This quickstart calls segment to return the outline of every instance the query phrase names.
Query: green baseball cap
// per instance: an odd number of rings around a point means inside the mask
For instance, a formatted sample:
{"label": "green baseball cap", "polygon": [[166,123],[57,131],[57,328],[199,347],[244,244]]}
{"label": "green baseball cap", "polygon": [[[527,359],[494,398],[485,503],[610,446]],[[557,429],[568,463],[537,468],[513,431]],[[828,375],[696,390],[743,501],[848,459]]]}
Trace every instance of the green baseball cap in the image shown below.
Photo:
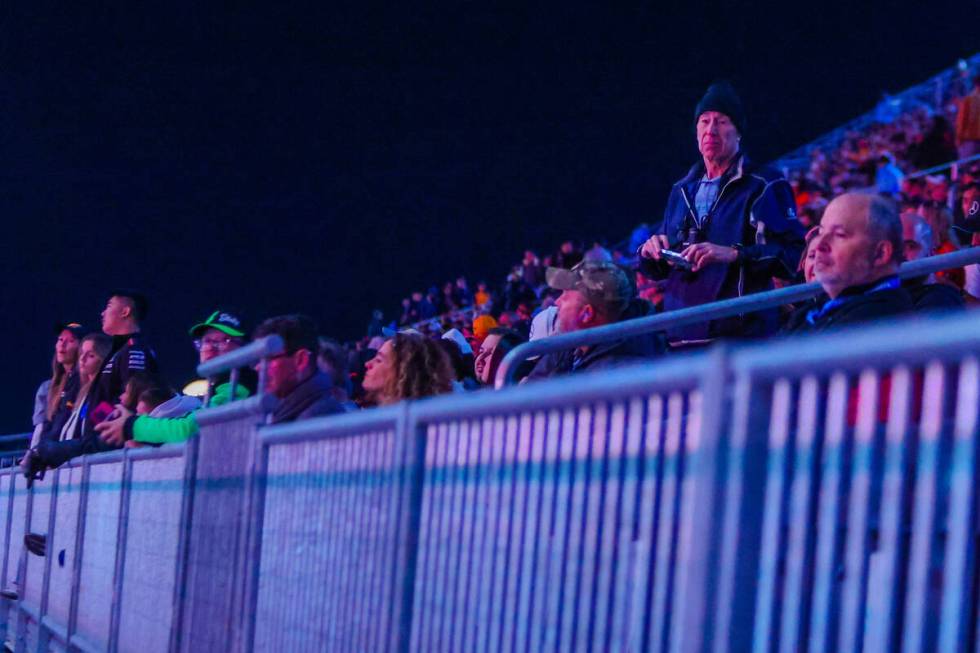
{"label": "green baseball cap", "polygon": [[198,337],[205,331],[210,328],[215,329],[233,337],[244,337],[245,333],[242,328],[241,320],[235,315],[227,311],[216,310],[203,322],[195,325],[190,329],[189,334],[193,337]]}

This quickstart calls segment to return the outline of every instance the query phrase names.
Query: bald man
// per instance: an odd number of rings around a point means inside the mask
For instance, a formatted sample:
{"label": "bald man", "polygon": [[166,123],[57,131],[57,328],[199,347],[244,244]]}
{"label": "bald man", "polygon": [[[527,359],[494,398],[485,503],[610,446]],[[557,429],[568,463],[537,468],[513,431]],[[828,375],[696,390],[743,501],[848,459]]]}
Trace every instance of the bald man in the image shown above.
{"label": "bald man", "polygon": [[827,295],[827,300],[817,307],[804,307],[791,317],[785,330],[789,332],[815,332],[893,317],[913,311],[912,298],[902,286],[897,274],[903,255],[902,223],[894,203],[882,197],[861,193],[847,193],[836,198],[828,205],[821,221],[819,233],[811,245],[815,250],[813,268],[815,276]]}

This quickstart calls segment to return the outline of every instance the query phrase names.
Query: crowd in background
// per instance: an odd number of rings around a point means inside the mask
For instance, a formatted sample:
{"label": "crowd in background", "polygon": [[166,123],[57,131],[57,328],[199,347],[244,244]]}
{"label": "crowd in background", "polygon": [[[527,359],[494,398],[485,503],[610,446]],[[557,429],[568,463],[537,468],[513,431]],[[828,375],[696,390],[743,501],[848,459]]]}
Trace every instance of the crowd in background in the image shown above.
{"label": "crowd in background", "polygon": [[[919,171],[980,153],[980,77],[972,88],[934,112],[921,107],[847,136],[836,150],[812,150],[809,164],[784,176],[777,172],[742,172],[740,105],[725,87],[712,87],[694,112],[705,165],[690,174],[691,204],[701,204],[717,180],[747,184],[750,176],[765,190],[783,183],[790,191],[774,200],[789,222],[781,232],[781,269],[758,267],[759,260],[771,260],[773,224],[750,224],[760,237],[751,245],[716,244],[708,232],[674,239],[672,227],[640,225],[623,244],[564,242],[550,254],[527,250],[499,285],[459,278],[406,296],[393,320],[375,310],[364,338],[347,344],[323,336],[314,320],[298,314],[271,317],[249,329],[235,311],[222,306],[190,328],[187,341],[201,363],[244,346],[250,338],[276,334],[285,341],[285,353],[268,360],[263,391],[277,397],[273,423],[350,411],[441,394],[491,387],[504,355],[523,342],[671,310],[680,289],[713,263],[718,270],[754,267],[768,285],[818,280],[826,291],[821,298],[782,310],[778,324],[750,334],[743,323],[735,338],[811,331],[915,311],[953,309],[980,302],[980,276],[976,265],[944,271],[933,277],[899,282],[895,276],[899,262],[980,244],[980,160],[919,176]],[[150,316],[148,298],[129,288],[109,292],[98,330],[73,322],[56,325],[51,377],[37,389],[31,450],[22,463],[29,476],[79,455],[120,447],[151,446],[187,440],[199,430],[194,414],[206,403],[216,406],[258,391],[255,370],[175,387],[161,377],[153,348],[142,335],[142,326]],[[516,376],[527,381],[653,359],[680,349],[701,345],[732,333],[711,330],[699,341],[655,333],[525,361]],[[724,147],[728,133],[736,150],[725,155],[722,177],[712,174],[708,146]],[[845,240],[853,236],[870,243],[872,255],[855,255]],[[728,282],[718,278],[713,295],[687,305],[725,297],[717,290]],[[674,191],[686,198],[680,181]],[[703,218],[714,210],[709,200]]]}

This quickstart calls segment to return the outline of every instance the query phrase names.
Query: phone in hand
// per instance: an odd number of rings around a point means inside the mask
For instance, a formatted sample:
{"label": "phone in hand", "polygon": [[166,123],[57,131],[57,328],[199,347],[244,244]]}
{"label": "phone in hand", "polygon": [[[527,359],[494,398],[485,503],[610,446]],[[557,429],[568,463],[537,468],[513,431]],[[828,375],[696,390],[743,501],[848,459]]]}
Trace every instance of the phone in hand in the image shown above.
{"label": "phone in hand", "polygon": [[665,249],[660,251],[661,257],[671,265],[678,268],[686,270],[691,270],[692,266],[691,262],[686,259],[679,253],[672,250]]}

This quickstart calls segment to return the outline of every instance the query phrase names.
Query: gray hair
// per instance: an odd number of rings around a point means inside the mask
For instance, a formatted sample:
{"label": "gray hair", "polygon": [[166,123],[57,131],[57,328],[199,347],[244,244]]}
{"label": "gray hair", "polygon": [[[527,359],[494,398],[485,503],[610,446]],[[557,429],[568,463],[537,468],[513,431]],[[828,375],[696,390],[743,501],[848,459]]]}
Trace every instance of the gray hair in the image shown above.
{"label": "gray hair", "polygon": [[901,263],[904,258],[904,252],[901,221],[897,204],[892,200],[879,195],[869,195],[868,214],[869,234],[874,242],[886,241],[892,244],[893,254],[890,262]]}

